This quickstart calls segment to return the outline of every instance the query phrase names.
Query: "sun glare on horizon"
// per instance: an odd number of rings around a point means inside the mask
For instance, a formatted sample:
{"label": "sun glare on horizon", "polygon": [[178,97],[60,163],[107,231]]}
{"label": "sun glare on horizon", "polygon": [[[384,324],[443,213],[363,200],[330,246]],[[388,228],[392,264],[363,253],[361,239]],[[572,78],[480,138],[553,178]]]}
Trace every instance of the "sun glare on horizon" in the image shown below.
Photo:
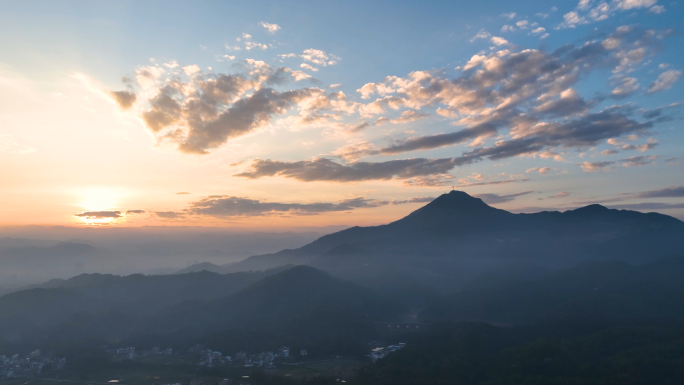
{"label": "sun glare on horizon", "polygon": [[92,225],[103,224],[107,224],[111,223],[122,216],[119,206],[121,205],[122,199],[126,194],[119,189],[108,187],[89,187],[78,190],[77,194],[78,198],[76,205],[84,211],[76,215],[81,222]]}

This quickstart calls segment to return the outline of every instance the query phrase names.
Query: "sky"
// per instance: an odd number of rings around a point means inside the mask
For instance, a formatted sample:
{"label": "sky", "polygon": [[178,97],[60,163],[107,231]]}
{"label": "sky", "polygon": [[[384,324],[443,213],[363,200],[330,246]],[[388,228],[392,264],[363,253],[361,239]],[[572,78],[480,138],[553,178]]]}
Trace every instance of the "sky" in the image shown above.
{"label": "sky", "polygon": [[0,214],[0,227],[33,225],[93,227],[182,226],[277,228],[380,224],[396,220],[451,189],[463,190],[494,206],[514,212],[562,211],[596,203],[613,208],[660,212],[684,219],[684,145],[682,106],[684,4],[659,0],[573,1],[438,1],[418,2],[396,1],[259,1],[255,2],[221,1],[64,1],[0,2]]}

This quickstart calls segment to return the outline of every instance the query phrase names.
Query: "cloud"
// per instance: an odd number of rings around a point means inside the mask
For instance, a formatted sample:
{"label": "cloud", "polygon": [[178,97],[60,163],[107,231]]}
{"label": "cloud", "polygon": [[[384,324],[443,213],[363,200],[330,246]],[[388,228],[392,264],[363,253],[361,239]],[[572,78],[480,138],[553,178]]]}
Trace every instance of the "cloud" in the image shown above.
{"label": "cloud", "polygon": [[636,194],[635,197],[640,198],[661,198],[680,197],[684,197],[684,186],[671,186],[666,188],[646,191]]}
{"label": "cloud", "polygon": [[678,81],[681,76],[681,71],[675,70],[669,70],[660,74],[656,80],[649,86],[648,93],[652,93],[661,91],[669,89]]}
{"label": "cloud", "polygon": [[303,203],[290,203],[264,202],[257,200],[245,198],[226,196],[211,196],[192,203],[187,211],[189,214],[216,217],[239,217],[258,216],[278,214],[299,215],[308,215],[329,212],[344,211],[348,211],[359,208],[376,207],[389,204],[389,202],[360,198],[355,198],[333,203],[325,202]]}
{"label": "cloud", "polygon": [[245,59],[243,73],[231,74],[192,72],[188,81],[173,76],[154,78],[150,93],[154,96],[147,98],[148,107],[142,112],[142,119],[159,141],[174,143],[182,153],[207,154],[208,150],[220,147],[229,140],[252,132],[268,125],[274,117],[295,109],[302,117],[302,122],[315,115],[322,119],[337,119],[335,114],[318,114],[324,110],[328,112],[350,111],[350,103],[337,93],[325,94],[324,90],[317,88],[307,88],[276,91],[272,86],[285,84],[291,79],[297,81],[310,78],[308,74],[285,67],[274,68],[262,61]]}
{"label": "cloud", "polygon": [[412,110],[408,110],[401,113],[399,117],[393,119],[389,119],[389,122],[393,124],[402,124],[411,122],[425,118],[429,117],[430,115],[429,113],[425,113],[420,111]]}
{"label": "cloud", "polygon": [[646,165],[655,163],[653,161],[659,157],[653,155],[651,156],[634,156],[618,161],[621,162],[623,167],[634,167]]}
{"label": "cloud", "polygon": [[[586,147],[596,145],[601,141],[610,138],[642,131],[652,127],[651,123],[642,123],[629,118],[619,110],[609,109],[595,113],[590,113],[572,120],[561,122],[536,124],[530,132],[520,132],[514,139],[498,141],[493,147],[480,148],[465,153],[459,158],[461,163],[470,163],[485,158],[492,160],[501,159],[526,154],[534,154],[554,147]],[[467,129],[449,134],[444,134],[413,138],[392,146],[379,150],[383,154],[398,153],[418,149],[425,149],[439,147],[463,141],[469,138],[486,134],[491,136],[496,130],[495,125],[479,127],[477,132],[473,132],[474,129]]]}
{"label": "cloud", "polygon": [[479,186],[495,185],[508,184],[520,182],[526,182],[530,180],[528,178],[518,179],[513,179],[493,181],[483,182],[466,182],[460,179],[458,184],[454,184],[452,180],[454,178],[449,175],[436,175],[432,176],[424,176],[406,180],[405,185],[411,186],[432,187],[450,186],[454,188],[476,187]]}
{"label": "cloud", "polygon": [[572,11],[565,14],[563,22],[557,25],[556,29],[570,28],[574,28],[578,25],[605,20],[618,12],[647,8],[651,7],[650,12],[658,13],[661,8],[652,9],[657,0],[613,0],[609,2],[602,1],[592,8],[592,1],[585,0],[581,0],[578,4],[576,11]]}
{"label": "cloud", "polygon": [[572,195],[568,192],[562,191],[564,192],[560,192],[554,195],[546,197],[549,199],[553,199],[564,198],[570,195]]}
{"label": "cloud", "polygon": [[[175,128],[170,134],[170,138],[179,138],[179,149],[183,152],[201,154],[206,154],[208,149],[218,147],[231,138],[243,135],[265,125],[274,115],[283,113],[299,101],[312,95],[312,90],[297,90],[278,92],[270,88],[262,88],[249,95],[234,102],[226,110],[218,111],[216,104],[220,103],[220,99],[229,97],[234,88],[229,87],[230,80],[225,80],[226,88],[221,89],[206,83],[207,91],[204,95],[213,103],[209,103],[198,98],[190,98],[184,102],[184,106],[170,96],[175,90],[162,91],[158,96],[151,101],[152,108],[143,114],[143,118],[152,131],[157,132],[172,125],[183,126],[187,129],[183,131]],[[207,94],[212,91],[208,88],[215,89],[217,95]],[[206,106],[209,111],[203,111],[201,108]],[[221,77],[215,81],[221,82]]]}
{"label": "cloud", "polygon": [[[445,173],[457,166],[469,164],[485,159],[498,160],[523,155],[530,155],[546,157],[554,147],[577,148],[594,146],[607,139],[642,132],[651,127],[651,123],[642,123],[627,117],[621,108],[610,108],[600,112],[586,114],[575,119],[561,122],[537,124],[531,132],[521,132],[514,139],[497,141],[493,146],[477,148],[463,153],[457,157],[440,159],[441,171],[434,171],[422,175]],[[360,152],[365,151],[367,155],[383,154],[381,155],[396,154],[413,150],[434,148],[452,144],[485,135],[492,135],[496,130],[492,127],[484,126],[474,133],[472,128],[449,134],[441,134],[412,138],[378,150],[368,146],[356,153],[356,159],[360,158]],[[585,171],[589,172],[601,169],[602,162],[585,162],[582,166]],[[629,158],[622,161],[624,166],[639,165]],[[367,167],[381,163],[356,162]]]}
{"label": "cloud", "polygon": [[274,24],[269,23],[262,21],[258,24],[261,26],[271,33],[274,33],[281,29],[280,25]]}
{"label": "cloud", "polygon": [[526,173],[537,172],[540,174],[545,174],[552,170],[550,167],[536,167],[526,170]]}
{"label": "cloud", "polygon": [[463,71],[466,71],[470,69],[478,66],[482,64],[487,58],[487,56],[483,55],[475,54],[477,55],[472,56],[470,60],[463,66]]}
{"label": "cloud", "polygon": [[305,49],[300,57],[304,60],[323,67],[330,65],[335,65],[341,59],[333,54],[328,54],[322,50],[312,49]]}
{"label": "cloud", "polygon": [[199,66],[195,64],[187,66],[181,68],[187,76],[192,76],[195,74],[199,73],[201,70]]}
{"label": "cloud", "polygon": [[604,171],[612,169],[612,167],[610,167],[616,163],[612,161],[600,161],[598,162],[585,162],[581,164],[580,165],[583,171],[587,172],[591,172]]}
{"label": "cloud", "polygon": [[124,213],[127,215],[132,214],[142,214],[146,212],[145,210],[139,210],[135,209],[137,210],[128,210]]}
{"label": "cloud", "polygon": [[254,179],[265,177],[279,176],[307,182],[317,181],[350,182],[373,180],[405,179],[420,176],[440,174],[444,174],[456,166],[458,161],[452,158],[433,159],[417,158],[379,162],[354,162],[347,164],[340,164],[328,159],[320,158],[312,160],[289,162],[256,159],[249,170],[235,175],[239,177]]}
{"label": "cloud", "polygon": [[521,29],[527,29],[529,26],[529,22],[526,20],[521,20],[516,22],[516,26]]}
{"label": "cloud", "polygon": [[301,65],[300,63],[300,67],[307,70],[314,71],[314,72],[318,71],[318,68],[312,66],[306,63],[302,63]]}
{"label": "cloud", "polygon": [[613,97],[618,99],[626,97],[636,92],[639,88],[639,84],[637,79],[632,77],[625,77],[621,79],[621,84],[620,84],[612,90],[611,94]]}
{"label": "cloud", "polygon": [[524,192],[516,193],[512,194],[502,195],[490,193],[479,194],[475,194],[474,197],[481,199],[488,204],[494,204],[503,203],[511,201],[520,196],[536,192],[534,191],[526,191]]}
{"label": "cloud", "polygon": [[192,193],[189,192],[177,192],[176,195],[188,195]]}
{"label": "cloud", "polygon": [[497,45],[506,45],[511,44],[505,39],[500,37],[494,36],[492,37],[491,38],[491,42]]}
{"label": "cloud", "polygon": [[546,29],[542,27],[539,27],[535,29],[530,32],[534,35],[538,35],[543,33],[547,30]]}
{"label": "cloud", "polygon": [[627,10],[642,8],[646,8],[650,7],[655,4],[658,0],[618,0],[613,1],[618,9]]}
{"label": "cloud", "polygon": [[129,109],[135,102],[137,98],[134,92],[127,91],[111,91],[110,94],[112,97],[118,104],[121,108],[125,109]]}
{"label": "cloud", "polygon": [[574,28],[578,25],[587,23],[586,19],[578,14],[577,12],[573,11],[566,13],[563,17],[563,21],[556,29],[565,28]]}
{"label": "cloud", "polygon": [[164,219],[177,219],[184,218],[185,214],[181,212],[167,211],[155,211],[154,214],[158,217]]}
{"label": "cloud", "polygon": [[481,29],[474,37],[470,39],[470,42],[474,42],[475,40],[482,39],[486,39],[492,36],[491,35],[491,34],[483,29]]}
{"label": "cloud", "polygon": [[590,3],[591,5],[592,0],[580,0],[577,6],[577,9],[584,10],[586,10],[590,8]]}
{"label": "cloud", "polygon": [[264,44],[265,43],[260,43],[252,41],[245,41],[245,48],[248,52],[249,51],[253,49],[259,49],[264,50],[268,49],[268,45]]}
{"label": "cloud", "polygon": [[580,97],[576,90],[569,88],[569,89],[562,91],[559,98],[549,100],[535,107],[533,111],[540,115],[545,115],[553,117],[569,117],[576,114],[584,113],[593,107],[594,102],[588,102]]}
{"label": "cloud", "polygon": [[547,123],[538,126],[532,133],[522,134],[517,138],[510,140],[497,142],[494,146],[481,148],[465,153],[460,157],[461,161],[470,160],[471,162],[485,158],[492,160],[502,159],[525,154],[537,154],[550,148],[561,147],[586,147],[595,145],[608,138],[639,132],[651,127],[651,123],[643,123],[630,119],[620,112],[608,110],[596,113],[591,113],[573,120],[565,122]]}
{"label": "cloud", "polygon": [[656,6],[652,6],[649,10],[650,13],[656,14],[660,14],[665,12],[665,7],[661,5],[654,5]]}
{"label": "cloud", "polygon": [[648,202],[642,203],[628,204],[612,205],[607,207],[614,209],[637,210],[659,210],[676,209],[680,209],[684,208],[684,203],[670,203]]}
{"label": "cloud", "polygon": [[188,208],[179,212],[155,212],[158,217],[169,219],[181,218],[191,216],[200,216],[218,218],[229,218],[271,216],[291,216],[314,215],[324,213],[350,211],[363,208],[373,208],[383,206],[432,202],[433,197],[417,197],[401,200],[380,200],[357,197],[334,202],[318,202],[296,203],[270,202],[241,197],[222,195],[212,195],[191,203]]}
{"label": "cloud", "polygon": [[76,214],[73,216],[89,219],[94,219],[115,218],[122,218],[122,211],[86,211],[81,213]]}
{"label": "cloud", "polygon": [[17,154],[25,154],[35,152],[35,149],[26,145],[21,144],[14,140],[13,136],[8,134],[0,134],[0,153]]}
{"label": "cloud", "polygon": [[505,13],[501,15],[511,20],[514,19],[516,16],[516,12],[511,12],[509,13]]}
{"label": "cloud", "polygon": [[476,138],[492,136],[497,133],[497,125],[494,123],[489,123],[447,134],[441,134],[417,137],[399,141],[392,145],[379,150],[378,153],[387,155],[392,154],[397,154],[410,151],[429,149],[460,143]]}
{"label": "cloud", "polygon": [[585,172],[590,172],[605,171],[610,170],[616,165],[621,165],[624,167],[633,167],[642,166],[655,163],[653,161],[659,157],[655,156],[633,156],[621,160],[615,161],[584,162],[580,165]]}
{"label": "cloud", "polygon": [[436,198],[432,197],[415,197],[404,200],[394,201],[390,203],[394,205],[399,204],[420,203],[428,203],[434,200]]}
{"label": "cloud", "polygon": [[[619,28],[607,39],[613,39],[606,49],[604,41],[592,40],[578,46],[568,44],[551,53],[530,49],[514,52],[504,50],[472,56],[465,65],[461,77],[447,78],[441,72],[417,71],[404,78],[391,76],[379,83],[369,83],[357,90],[366,100],[376,93],[384,96],[366,106],[369,113],[384,110],[379,103],[392,99],[394,109],[436,106],[439,114],[446,117],[460,117],[454,123],[467,127],[457,132],[417,137],[397,141],[373,154],[396,154],[407,151],[423,150],[456,144],[471,140],[475,146],[483,144],[483,139],[497,135],[502,128],[507,128],[518,146],[523,138],[531,144],[529,153],[534,152],[534,148],[559,146],[576,147],[595,144],[595,140],[588,137],[615,130],[622,131],[619,126],[626,122],[624,133],[648,128],[653,124],[629,119],[630,109],[616,107],[593,113],[587,112],[600,102],[600,98],[587,101],[572,87],[585,75],[598,68],[618,68],[622,71],[639,62],[658,45],[653,40],[653,31],[641,32],[633,28]],[[624,96],[634,84],[628,79],[626,83],[615,91],[615,96]],[[534,136],[546,135],[548,138],[539,138],[540,143],[532,144]],[[587,140],[575,141],[572,137],[585,134]],[[378,108],[371,111],[371,105]],[[568,123],[568,118],[576,118]],[[638,54],[628,53],[637,50]]]}
{"label": "cloud", "polygon": [[[624,143],[619,141],[613,138],[607,140],[608,144],[619,147],[623,150],[637,150],[642,152],[653,149],[658,145],[658,141],[654,138],[649,138],[644,144],[636,145]],[[626,138],[629,140],[637,140],[639,136],[631,135]],[[607,150],[601,153],[610,154],[615,154],[618,152],[611,150]]]}

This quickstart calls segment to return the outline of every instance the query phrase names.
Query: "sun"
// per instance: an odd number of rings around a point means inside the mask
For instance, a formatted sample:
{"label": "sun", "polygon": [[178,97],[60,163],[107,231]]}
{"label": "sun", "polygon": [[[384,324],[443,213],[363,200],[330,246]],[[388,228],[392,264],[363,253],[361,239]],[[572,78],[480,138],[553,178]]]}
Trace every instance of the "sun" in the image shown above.
{"label": "sun", "polygon": [[[119,207],[123,198],[126,194],[121,189],[106,187],[88,187],[77,190],[76,195],[78,196],[76,205],[80,207],[85,212],[96,212],[119,211]],[[88,224],[106,224],[114,221],[117,217],[97,216],[78,217],[84,222]]]}
{"label": "sun", "polygon": [[96,211],[111,210],[116,208],[122,196],[121,192],[116,189],[101,187],[90,187],[80,190],[79,193],[80,199],[78,205],[85,210],[90,211]]}

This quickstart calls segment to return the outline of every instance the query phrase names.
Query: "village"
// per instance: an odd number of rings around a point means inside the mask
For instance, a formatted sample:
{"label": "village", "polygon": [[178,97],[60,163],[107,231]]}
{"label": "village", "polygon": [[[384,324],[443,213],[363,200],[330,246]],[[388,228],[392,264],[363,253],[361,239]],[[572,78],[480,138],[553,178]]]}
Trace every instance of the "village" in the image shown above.
{"label": "village", "polygon": [[[194,360],[194,364],[209,368],[227,366],[236,366],[270,368],[275,368],[277,364],[293,360],[288,347],[283,346],[273,351],[266,351],[258,353],[248,353],[241,351],[232,355],[228,355],[216,350],[204,348],[202,345],[195,345],[187,350],[187,354],[183,355]],[[155,347],[149,350],[137,351],[135,347],[124,347],[108,350],[108,352],[114,359],[128,359],[132,360],[143,357],[164,356],[173,356],[174,352],[172,348],[161,348]],[[303,358],[307,357],[308,353],[306,349],[300,349],[299,356]],[[178,353],[175,355],[182,355]]]}
{"label": "village", "polygon": [[5,355],[0,355],[0,374],[2,378],[29,377],[34,377],[41,374],[46,366],[53,370],[58,370],[63,368],[66,363],[66,358],[56,358],[53,352],[42,353],[38,348],[26,355],[14,354],[9,357]]}
{"label": "village", "polygon": [[[278,366],[297,365],[321,361],[320,359],[306,360],[309,355],[307,349],[299,349],[297,356],[292,353],[289,347],[282,346],[272,351],[263,351],[259,353],[251,353],[240,351],[232,355],[225,354],[220,351],[207,348],[201,345],[195,345],[187,350],[186,354],[177,353],[171,348],[163,348],[155,347],[149,350],[137,351],[135,347],[124,347],[108,350],[108,354],[115,360],[133,360],[146,357],[181,356],[192,359],[194,364],[203,367],[212,368],[229,366],[234,367],[258,368],[271,369]],[[369,345],[370,352],[365,356],[373,362],[385,357],[389,354],[405,347],[405,342],[386,346],[377,341],[371,341]],[[341,358],[339,356],[326,359]]]}
{"label": "village", "polygon": [[[110,348],[106,350],[107,356],[113,361],[129,361],[143,362],[147,360],[153,360],[167,362],[181,362],[206,368],[243,368],[275,369],[287,371],[313,364],[329,362],[339,362],[343,356],[317,357],[311,358],[306,348],[300,348],[293,353],[289,347],[283,346],[273,350],[256,353],[251,353],[240,351],[230,355],[198,344],[186,350],[176,351],[171,348],[165,348],[137,349],[131,346],[126,347]],[[58,358],[52,351],[43,353],[39,348],[27,354],[0,355],[0,379],[38,378],[55,376],[47,373],[64,368],[67,362],[67,358]],[[405,343],[399,343],[387,345],[377,341],[371,341],[368,345],[368,353],[364,356],[371,361],[375,362],[400,349],[405,348]]]}

